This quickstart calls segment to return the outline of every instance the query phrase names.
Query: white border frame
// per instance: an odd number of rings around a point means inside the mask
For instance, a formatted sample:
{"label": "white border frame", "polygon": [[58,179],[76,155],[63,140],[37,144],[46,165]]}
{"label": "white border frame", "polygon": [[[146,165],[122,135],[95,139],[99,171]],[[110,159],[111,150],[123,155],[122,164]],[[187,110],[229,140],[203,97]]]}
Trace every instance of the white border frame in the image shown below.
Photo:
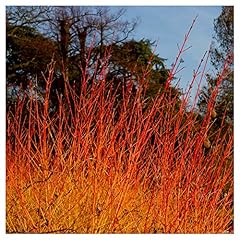
{"label": "white border frame", "polygon": [[[166,1],[154,0],[144,0],[135,1],[118,0],[114,1],[110,0],[104,0],[98,1],[90,0],[81,2],[76,0],[41,0],[37,1],[29,0],[0,0],[0,29],[1,43],[4,43],[4,47],[2,46],[0,51],[1,57],[1,73],[2,77],[0,83],[0,104],[1,108],[0,115],[1,122],[0,133],[1,160],[0,175],[0,192],[1,196],[0,207],[0,235],[1,239],[29,239],[33,237],[31,234],[5,234],[5,222],[6,218],[5,213],[5,200],[6,202],[5,192],[6,188],[5,183],[6,178],[5,175],[6,164],[5,153],[5,115],[6,102],[5,99],[5,81],[6,77],[5,54],[5,7],[9,5],[81,5],[94,6],[98,5],[113,6],[131,6],[135,5],[140,6],[147,6],[151,5],[164,6],[215,6],[234,5],[235,16],[234,25],[235,26],[234,30],[235,38],[234,49],[235,53],[240,53],[239,38],[240,8],[240,0],[184,0],[170,0]],[[187,239],[207,239],[211,238],[220,239],[240,239],[240,223],[239,219],[240,209],[239,198],[240,200],[239,187],[240,179],[239,168],[240,170],[239,162],[240,138],[239,140],[240,126],[240,110],[239,103],[240,79],[238,67],[236,67],[234,74],[237,80],[234,84],[234,167],[234,234],[214,234],[210,236],[207,234],[178,234],[180,235],[168,234],[156,235],[152,234],[138,235],[134,234],[114,235],[110,234],[106,235],[78,234],[54,234],[34,234],[34,238],[39,239],[62,239],[66,237],[73,239],[90,239],[94,238],[105,239],[115,238],[120,239],[146,239],[144,238],[151,239]],[[239,55],[235,54],[235,66],[236,66],[240,66],[239,61]]]}

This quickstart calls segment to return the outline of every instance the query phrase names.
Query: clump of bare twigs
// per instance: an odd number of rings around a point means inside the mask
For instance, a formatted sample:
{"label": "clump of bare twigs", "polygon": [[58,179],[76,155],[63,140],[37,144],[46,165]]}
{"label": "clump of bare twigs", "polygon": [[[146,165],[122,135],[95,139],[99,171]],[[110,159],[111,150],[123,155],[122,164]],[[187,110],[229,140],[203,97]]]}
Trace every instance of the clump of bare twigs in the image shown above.
{"label": "clump of bare twigs", "polygon": [[[211,143],[208,138],[217,90],[212,94],[208,107],[208,114],[200,121],[193,109],[186,111],[187,95],[182,98],[180,109],[176,112],[177,98],[170,98],[168,93],[158,94],[150,104],[146,105],[140,93],[134,94],[126,93],[120,105],[116,108],[116,94],[104,79],[93,84],[89,91],[83,91],[79,97],[70,86],[66,86],[66,95],[73,100],[74,112],[70,111],[69,106],[60,95],[58,111],[52,116],[49,112],[49,96],[55,63],[51,63],[44,100],[42,104],[27,96],[19,98],[14,109],[7,112],[7,180],[7,211],[6,227],[8,233],[223,233],[231,228],[233,220],[233,161],[232,156],[233,136],[221,126],[215,134]],[[22,111],[26,103],[28,107],[28,112]],[[168,82],[169,84],[174,73],[174,67]],[[228,65],[219,78],[219,84]]]}

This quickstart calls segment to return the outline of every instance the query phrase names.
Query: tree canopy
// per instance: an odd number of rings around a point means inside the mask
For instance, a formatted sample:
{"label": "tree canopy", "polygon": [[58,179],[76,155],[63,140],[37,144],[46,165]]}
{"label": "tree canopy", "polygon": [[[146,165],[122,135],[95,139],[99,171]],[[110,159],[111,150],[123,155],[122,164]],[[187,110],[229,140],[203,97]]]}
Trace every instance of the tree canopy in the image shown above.
{"label": "tree canopy", "polygon": [[[214,32],[215,30],[214,40],[210,52],[211,61],[216,71],[216,75],[213,76],[209,74],[207,76],[207,80],[208,86],[203,88],[200,96],[198,104],[199,108],[202,113],[206,113],[207,109],[207,105],[214,88],[216,87],[218,78],[221,74],[223,68],[230,55],[233,54],[234,44],[234,25],[233,21],[234,17],[233,7],[229,6],[223,7],[220,15],[215,19],[214,24]],[[225,117],[225,123],[233,123],[233,94],[234,72],[234,66],[233,61],[229,66],[229,70],[225,75],[222,82],[219,87],[219,91],[215,103],[215,109],[217,116],[215,123],[216,127],[220,125],[222,121],[223,117]]]}
{"label": "tree canopy", "polygon": [[[113,12],[107,7],[72,7],[7,7],[7,14],[7,83],[13,86],[21,86],[26,89],[31,79],[36,84],[39,89],[45,89],[45,81],[43,76],[52,58],[56,61],[55,68],[54,82],[52,83],[51,100],[53,104],[57,104],[58,94],[63,94],[67,83],[71,86],[75,85],[75,89],[81,89],[82,79],[87,77],[89,87],[100,76],[103,68],[107,67],[108,71],[107,76],[108,81],[116,81],[116,86],[122,83],[125,88],[131,85],[133,90],[141,87],[145,88],[146,97],[153,97],[163,88],[168,76],[168,71],[165,67],[164,63],[165,59],[154,53],[153,49],[153,44],[148,39],[144,39],[137,41],[133,39],[129,39],[131,32],[136,28],[137,20],[128,21],[123,19],[125,11],[123,8]],[[176,94],[180,93],[176,90]]]}

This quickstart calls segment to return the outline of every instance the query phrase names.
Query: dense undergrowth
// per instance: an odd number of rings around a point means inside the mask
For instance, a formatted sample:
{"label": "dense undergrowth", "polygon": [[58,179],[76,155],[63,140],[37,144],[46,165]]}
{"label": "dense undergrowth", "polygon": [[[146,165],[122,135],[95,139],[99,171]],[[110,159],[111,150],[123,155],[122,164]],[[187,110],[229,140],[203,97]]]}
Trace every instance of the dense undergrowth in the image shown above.
{"label": "dense undergrowth", "polygon": [[[60,95],[58,110],[53,115],[49,111],[49,96],[55,63],[51,63],[43,104],[30,96],[20,97],[14,107],[7,112],[7,131],[6,154],[7,158],[6,181],[7,190],[6,219],[6,232],[11,233],[221,233],[229,231],[233,224],[233,133],[222,126],[212,135],[209,143],[209,131],[214,120],[211,116],[217,91],[213,92],[208,107],[208,113],[200,119],[193,109],[187,110],[189,93],[183,97],[179,105],[179,99],[170,96],[167,83],[166,91],[159,94],[147,103],[139,87],[136,94],[123,91],[123,100],[116,104],[116,91],[104,79],[93,84],[92,89],[86,89],[83,82],[80,96],[76,95],[74,89],[66,84],[66,95],[64,99]],[[220,83],[228,64],[219,78]],[[74,111],[69,107],[74,105]]]}

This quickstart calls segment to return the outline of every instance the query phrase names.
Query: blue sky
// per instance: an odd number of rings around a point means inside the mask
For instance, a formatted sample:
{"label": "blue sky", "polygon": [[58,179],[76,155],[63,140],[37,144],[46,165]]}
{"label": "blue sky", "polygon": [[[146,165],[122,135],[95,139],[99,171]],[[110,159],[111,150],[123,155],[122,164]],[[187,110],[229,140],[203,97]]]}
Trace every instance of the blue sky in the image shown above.
{"label": "blue sky", "polygon": [[[178,50],[177,44],[181,45],[185,36],[194,18],[198,15],[198,17],[189,39],[187,46],[193,46],[183,54],[183,58],[184,62],[182,66],[186,67],[177,76],[179,79],[181,76],[180,87],[185,89],[187,85],[192,79],[193,70],[197,68],[200,61],[206,50],[208,50],[214,33],[213,28],[213,20],[218,17],[221,12],[221,6],[153,6],[126,6],[127,11],[125,15],[127,19],[138,17],[140,18],[140,22],[135,31],[132,37],[136,39],[140,39],[144,38],[157,41],[156,53],[160,56],[167,59],[166,64],[168,68],[170,68],[176,57]],[[212,70],[210,64],[207,69],[211,72]]]}

